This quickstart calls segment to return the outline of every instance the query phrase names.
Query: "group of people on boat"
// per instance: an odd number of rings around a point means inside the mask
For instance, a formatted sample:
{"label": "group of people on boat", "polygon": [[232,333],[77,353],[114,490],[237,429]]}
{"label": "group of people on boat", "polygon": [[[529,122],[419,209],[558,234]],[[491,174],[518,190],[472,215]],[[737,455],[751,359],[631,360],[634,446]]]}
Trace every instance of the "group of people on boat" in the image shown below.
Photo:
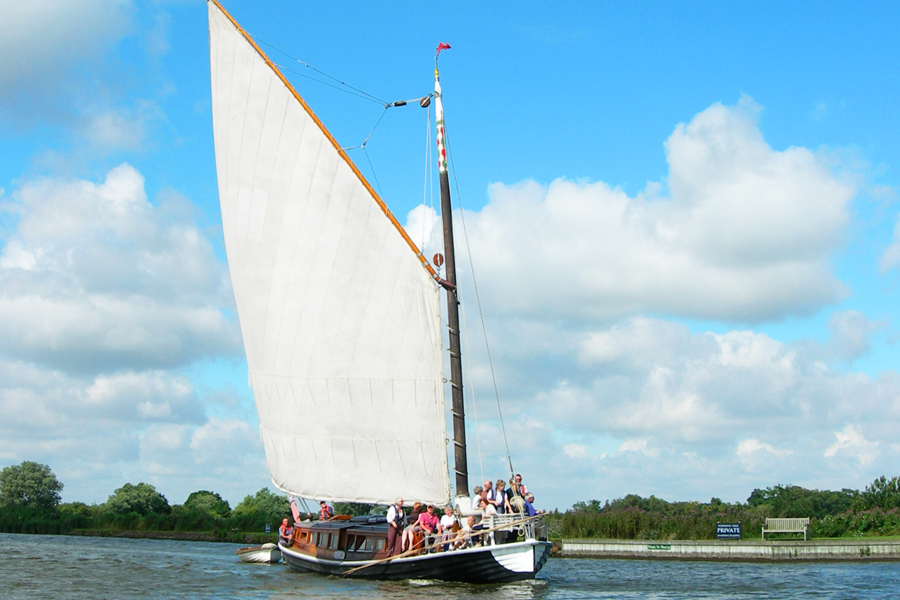
{"label": "group of people on boat", "polygon": [[[442,551],[483,544],[483,535],[478,532],[486,530],[482,518],[505,514],[518,514],[524,517],[531,517],[539,514],[533,506],[534,497],[523,484],[521,474],[516,474],[511,478],[509,488],[503,479],[485,481],[483,486],[474,487],[471,506],[466,508],[447,506],[440,510],[432,504],[414,503],[408,515],[404,509],[404,499],[399,496],[389,508],[385,517],[388,524],[386,546],[391,557],[425,546],[438,551]],[[288,518],[284,518],[279,529],[279,539],[283,545],[291,545],[294,532]],[[323,499],[317,517],[321,522],[334,519],[334,509]],[[495,544],[507,541],[505,532],[494,533]],[[312,513],[307,513],[309,518],[313,518]]]}
{"label": "group of people on boat", "polygon": [[448,506],[443,508],[443,515],[438,517],[438,510],[434,505],[415,502],[409,515],[404,511],[404,498],[397,498],[387,511],[386,519],[388,524],[387,546],[391,557],[414,549],[421,540],[429,542],[432,547],[440,551],[481,544],[483,537],[476,532],[485,530],[482,519],[493,515],[518,513],[524,516],[534,516],[538,514],[532,504],[534,497],[525,487],[520,474],[516,474],[510,481],[510,487],[506,489],[506,482],[500,478],[495,484],[490,480],[474,489],[471,507],[479,516],[469,514],[462,523],[454,507]]}
{"label": "group of people on boat", "polygon": [[494,483],[489,479],[485,481],[483,486],[477,486],[473,489],[472,504],[473,509],[481,512],[484,517],[499,514],[520,513],[526,516],[535,516],[537,512],[533,505],[534,497],[527,489],[523,483],[521,474],[515,474],[510,480],[510,486],[506,488],[506,481],[499,479]]}
{"label": "group of people on boat", "polygon": [[444,507],[442,516],[438,517],[436,506],[415,502],[409,515],[403,510],[404,498],[397,498],[389,508],[386,517],[388,523],[387,548],[391,556],[402,554],[418,548],[428,547],[437,551],[444,551],[482,543],[480,537],[474,533],[484,528],[473,516],[469,516],[465,522],[461,523],[453,507],[449,506]]}

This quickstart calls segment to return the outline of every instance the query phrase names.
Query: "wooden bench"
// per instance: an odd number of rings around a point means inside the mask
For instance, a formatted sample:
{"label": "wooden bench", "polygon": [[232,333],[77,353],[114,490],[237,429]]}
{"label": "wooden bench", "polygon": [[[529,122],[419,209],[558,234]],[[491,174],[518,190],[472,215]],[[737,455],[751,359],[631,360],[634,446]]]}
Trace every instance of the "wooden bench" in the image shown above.
{"label": "wooden bench", "polygon": [[803,533],[805,542],[808,538],[808,534],[810,518],[766,518],[766,524],[762,528],[762,539],[764,542],[766,533]]}

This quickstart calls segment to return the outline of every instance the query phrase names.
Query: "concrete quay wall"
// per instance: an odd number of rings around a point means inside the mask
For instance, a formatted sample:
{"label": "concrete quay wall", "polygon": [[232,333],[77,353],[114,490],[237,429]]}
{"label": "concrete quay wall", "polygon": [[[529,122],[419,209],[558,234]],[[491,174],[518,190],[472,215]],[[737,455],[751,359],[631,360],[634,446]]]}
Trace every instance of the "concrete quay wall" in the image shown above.
{"label": "concrete quay wall", "polygon": [[653,559],[751,561],[791,561],[900,560],[900,541],[831,540],[789,541],[741,541],[711,540],[693,541],[568,539],[562,540],[560,553],[562,557],[630,558]]}

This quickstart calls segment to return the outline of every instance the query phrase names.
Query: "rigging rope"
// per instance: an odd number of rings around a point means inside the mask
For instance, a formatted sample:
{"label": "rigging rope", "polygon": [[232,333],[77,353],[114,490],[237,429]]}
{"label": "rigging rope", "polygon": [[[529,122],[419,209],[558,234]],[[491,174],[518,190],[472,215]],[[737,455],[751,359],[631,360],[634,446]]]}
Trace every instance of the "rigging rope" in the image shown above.
{"label": "rigging rope", "polygon": [[378,193],[381,198],[384,199],[384,195],[377,177],[377,175],[373,166],[367,150],[363,145],[362,149],[366,157],[368,163],[372,172],[373,177],[378,188]]}
{"label": "rigging rope", "polygon": [[445,128],[444,137],[448,159],[452,170],[457,194],[457,201],[460,207],[460,216],[466,247],[466,251],[470,267],[479,315],[480,317],[491,377],[494,389],[500,422],[507,453],[507,459],[511,474],[514,473],[508,441],[504,423],[498,389],[485,326],[483,311],[479,294],[467,231],[457,177],[451,151],[449,137]]}
{"label": "rigging rope", "polygon": [[355,149],[365,149],[365,147],[370,138],[380,123],[386,113],[389,106],[385,106],[384,110],[379,117],[372,129],[366,137],[364,141],[360,145],[343,148],[341,148],[345,151]]}
{"label": "rigging rope", "polygon": [[256,41],[269,47],[305,67],[351,90],[356,93],[350,92],[339,87],[303,74],[296,71],[290,71],[294,73],[336,89],[377,102],[383,105],[388,104],[388,102],[380,99],[368,93],[322,71],[295,57],[275,46],[251,34],[248,34]]}

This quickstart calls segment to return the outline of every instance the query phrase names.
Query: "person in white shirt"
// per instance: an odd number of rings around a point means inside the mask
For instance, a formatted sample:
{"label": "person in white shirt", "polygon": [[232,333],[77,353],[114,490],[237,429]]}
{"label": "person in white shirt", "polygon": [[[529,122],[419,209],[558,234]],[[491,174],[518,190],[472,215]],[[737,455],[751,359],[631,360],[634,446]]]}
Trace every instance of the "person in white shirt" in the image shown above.
{"label": "person in white shirt", "polygon": [[387,547],[389,556],[401,553],[402,549],[401,544],[403,531],[405,523],[405,514],[403,510],[403,497],[398,497],[393,505],[389,507],[386,517],[388,524]]}
{"label": "person in white shirt", "polygon": [[444,515],[441,517],[440,522],[441,529],[443,533],[441,540],[443,550],[447,550],[450,549],[449,545],[445,545],[458,534],[453,530],[459,528],[455,526],[459,523],[453,511],[452,507],[448,506],[444,508]]}

